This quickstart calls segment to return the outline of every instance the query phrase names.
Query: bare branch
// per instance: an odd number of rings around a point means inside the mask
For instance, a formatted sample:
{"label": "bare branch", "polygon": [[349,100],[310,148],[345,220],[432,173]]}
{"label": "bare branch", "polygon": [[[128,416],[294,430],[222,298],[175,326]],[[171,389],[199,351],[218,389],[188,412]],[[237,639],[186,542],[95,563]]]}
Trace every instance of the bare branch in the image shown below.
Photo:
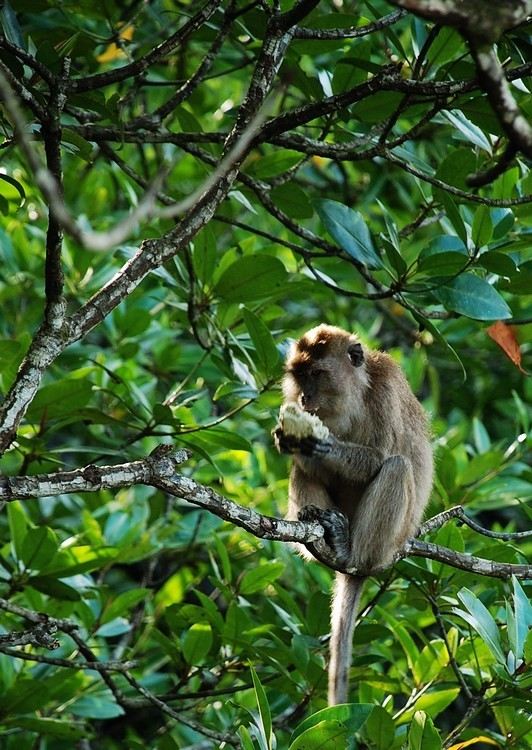
{"label": "bare branch", "polygon": [[[177,473],[175,469],[189,457],[188,451],[174,449],[170,446],[160,446],[146,459],[119,465],[97,467],[92,465],[75,471],[25,477],[3,478],[0,483],[0,498],[6,501],[48,496],[72,492],[89,492],[104,489],[114,489],[134,484],[142,484],[158,488],[173,496],[184,499],[248,531],[259,538],[304,544],[322,541],[324,533],[323,527],[317,522],[288,521],[263,515],[250,508],[243,507],[189,477]],[[532,565],[520,565],[497,562],[454,551],[441,546],[411,538],[395,557],[396,561],[410,555],[426,557],[464,570],[493,577],[506,578],[512,575],[522,579],[532,578]],[[420,533],[425,533],[440,526],[451,518],[457,517],[479,532],[501,539],[499,532],[488,532],[467,518],[463,512],[455,508],[438,515],[421,528]],[[325,552],[320,561],[334,569],[354,575],[361,572],[354,569],[344,569],[337,566],[334,559]],[[512,539],[530,534],[510,535]]]}
{"label": "bare branch", "polygon": [[417,539],[407,541],[404,549],[399,554],[399,559],[410,555],[419,556],[445,563],[453,567],[486,576],[505,579],[513,575],[520,579],[527,580],[532,579],[532,564],[512,564],[492,561],[465,553],[458,552],[429,542],[424,542]]}
{"label": "bare branch", "polygon": [[37,475],[13,477],[0,477],[0,499],[9,502],[13,500],[56,496],[60,494],[76,492],[91,492],[106,489],[116,489],[137,484],[151,485],[154,479],[161,480],[174,475],[176,467],[189,459],[189,453],[185,450],[174,450],[169,446],[162,445],[157,448],[145,459],[112,466],[101,466],[89,465],[80,469],[45,475]]}
{"label": "bare branch", "polygon": [[[13,651],[8,647],[24,645],[33,645],[46,648],[52,650],[58,648],[60,644],[58,640],[54,636],[58,629],[56,624],[52,622],[37,623],[35,626],[27,630],[21,631],[14,631],[4,634],[0,634],[0,651]],[[14,654],[19,654],[15,650]]]}
{"label": "bare branch", "polygon": [[394,155],[391,151],[383,151],[383,157],[403,170],[417,177],[422,180],[431,184],[451,194],[472,202],[494,207],[508,207],[526,204],[532,202],[532,195],[528,194],[514,199],[495,199],[477,195],[458,188],[422,171],[416,167]]}
{"label": "bare branch", "polygon": [[532,536],[532,531],[514,532],[495,532],[487,529],[479,525],[466,514],[463,506],[459,505],[444,511],[433,517],[423,524],[418,532],[418,536],[422,536],[429,532],[439,528],[453,518],[457,518],[462,523],[468,526],[479,533],[489,537],[508,541],[516,539],[523,539]]}
{"label": "bare branch", "polygon": [[486,0],[388,0],[393,4],[434,22],[455,27],[462,33],[483,41],[494,42],[507,30],[523,22],[532,11],[532,2],[528,0],[499,0],[495,3],[486,3]]}
{"label": "bare branch", "polygon": [[[76,670],[92,670],[100,672],[117,672],[122,673],[135,666],[135,662],[129,661],[122,662],[118,661],[107,661],[103,662],[97,661],[92,662],[71,660],[53,657],[45,656],[39,654],[22,651],[3,645],[0,640],[0,652],[18,659],[66,668]],[[61,645],[57,640],[56,645],[47,648],[56,648]],[[41,648],[44,644],[33,643]]]}
{"label": "bare branch", "polygon": [[297,27],[294,34],[294,38],[300,39],[327,40],[348,39],[359,38],[383,29],[393,25],[407,14],[407,10],[397,10],[370,23],[360,26],[332,29],[317,29]]}
{"label": "bare branch", "polygon": [[488,185],[509,169],[514,162],[517,150],[513,143],[509,143],[499,158],[494,164],[487,168],[471,174],[467,176],[466,183],[472,187],[482,187]]}

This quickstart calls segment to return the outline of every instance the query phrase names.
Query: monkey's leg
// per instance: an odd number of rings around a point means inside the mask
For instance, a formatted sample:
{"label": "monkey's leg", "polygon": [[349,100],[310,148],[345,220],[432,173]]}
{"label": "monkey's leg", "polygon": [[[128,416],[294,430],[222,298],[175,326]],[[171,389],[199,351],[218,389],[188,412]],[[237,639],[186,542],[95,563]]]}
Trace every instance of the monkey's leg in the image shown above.
{"label": "monkey's leg", "polygon": [[299,550],[305,558],[310,559],[316,558],[328,565],[343,567],[348,560],[351,547],[348,519],[334,505],[326,488],[319,480],[313,478],[299,467],[296,463],[292,468],[290,479],[289,499],[287,515],[287,520],[296,520],[317,521],[323,525],[325,530],[324,539],[307,546],[298,545]]}
{"label": "monkey's leg", "polygon": [[409,460],[400,455],[395,455],[387,458],[362,497],[352,520],[352,540],[351,563],[363,571],[370,571],[374,567],[391,563],[396,552],[413,532],[413,511],[415,492],[412,468]]}
{"label": "monkey's leg", "polygon": [[339,510],[335,508],[320,508],[314,505],[307,505],[298,512],[298,519],[304,521],[318,521],[324,528],[324,539],[316,542],[308,543],[307,547],[315,558],[327,565],[337,568],[344,568],[349,562],[351,548],[349,522],[346,516]]}

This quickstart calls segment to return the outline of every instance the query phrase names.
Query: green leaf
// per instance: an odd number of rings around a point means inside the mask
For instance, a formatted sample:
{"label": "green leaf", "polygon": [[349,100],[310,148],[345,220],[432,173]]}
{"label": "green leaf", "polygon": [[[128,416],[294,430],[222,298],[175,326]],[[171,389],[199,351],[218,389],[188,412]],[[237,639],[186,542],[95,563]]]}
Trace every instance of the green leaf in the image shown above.
{"label": "green leaf", "polygon": [[463,253],[451,251],[452,252],[443,252],[432,255],[426,255],[420,258],[417,269],[420,273],[424,273],[430,276],[451,276],[457,274],[464,268],[467,258]]}
{"label": "green leaf", "polygon": [[393,114],[396,110],[402,98],[402,95],[394,92],[385,91],[374,94],[364,99],[352,106],[351,111],[352,116],[365,123],[375,124],[381,122]]}
{"label": "green leaf", "polygon": [[333,721],[323,721],[318,724],[309,728],[296,738],[289,746],[289,750],[338,750],[338,748],[347,746],[347,742],[350,732],[348,728],[339,722]]}
{"label": "green leaf", "polygon": [[67,577],[100,569],[108,565],[111,560],[116,559],[119,551],[114,547],[100,547],[96,549],[88,545],[81,545],[60,550],[53,559],[53,561],[43,569],[48,575],[53,575],[57,577]]}
{"label": "green leaf", "polygon": [[62,142],[71,144],[71,146],[68,150],[80,156],[83,160],[88,162],[91,160],[93,152],[93,145],[79,134],[67,128],[63,128],[62,131],[61,138]]}
{"label": "green leaf", "polygon": [[60,580],[50,576],[35,576],[30,578],[29,583],[32,588],[53,598],[64,601],[79,601],[81,598],[79,591],[75,588]]}
{"label": "green leaf", "polygon": [[[451,150],[444,159],[440,163],[436,172],[436,177],[445,183],[465,191],[469,193],[469,188],[467,184],[467,177],[476,170],[477,161],[474,152],[469,148],[463,147]],[[443,188],[434,187],[433,192],[435,199],[440,201],[444,195],[450,196]],[[459,196],[452,195],[451,201],[463,201],[464,199]],[[447,204],[444,206],[447,211]],[[457,232],[461,238],[463,236]]]}
{"label": "green leaf", "polygon": [[209,224],[198,233],[194,239],[193,256],[194,267],[198,278],[203,284],[211,285],[216,265],[217,250],[216,249],[216,239],[214,231]]}
{"label": "green leaf", "polygon": [[7,39],[14,44],[23,50],[27,49],[21,29],[16,15],[11,5],[8,0],[4,0],[0,14],[0,23]]}
{"label": "green leaf", "polygon": [[260,157],[249,166],[247,165],[245,171],[252,176],[261,179],[269,179],[285,172],[300,162],[303,157],[301,153],[287,149],[282,149]]}
{"label": "green leaf", "polygon": [[275,187],[270,192],[271,200],[283,211],[290,217],[296,219],[312,218],[313,210],[305,192],[293,181],[291,181]]}
{"label": "green leaf", "polygon": [[390,240],[381,233],[381,238],[385,254],[391,266],[397,273],[397,277],[399,278],[405,274],[407,270],[407,265],[405,261],[398,250]]}
{"label": "green leaf", "polygon": [[24,189],[20,182],[15,179],[9,175],[0,173],[0,180],[4,181],[13,187],[20,196],[20,207],[24,202],[26,198]]}
{"label": "green leaf", "polygon": [[441,26],[436,38],[430,46],[427,52],[427,68],[438,68],[453,59],[460,54],[463,47],[463,40],[456,30],[449,27]]}
{"label": "green leaf", "polygon": [[480,205],[475,211],[472,227],[472,239],[475,247],[479,248],[488,244],[491,239],[493,232],[493,227],[490,213],[490,209],[486,206]]}
{"label": "green leaf", "polygon": [[260,369],[268,378],[279,371],[281,359],[273,338],[268,328],[256,315],[246,308],[242,309],[244,321],[254,345]]}
{"label": "green leaf", "polygon": [[484,641],[495,658],[500,664],[506,666],[506,659],[502,647],[499,632],[495,621],[483,603],[471,591],[466,588],[462,588],[458,593],[459,598],[465,606],[467,611],[462,610],[458,608],[453,608],[453,612],[468,622]]}
{"label": "green leaf", "polygon": [[11,718],[5,723],[9,726],[15,727],[49,737],[54,737],[73,741],[76,740],[86,738],[88,734],[88,730],[84,725],[79,722],[61,720],[46,718],[39,718],[20,716]]}
{"label": "green leaf", "polygon": [[377,254],[368,228],[365,221],[360,213],[336,201],[326,199],[317,201],[316,206],[317,212],[330,235],[344,251],[356,260],[371,268],[381,268],[383,264],[381,259]]}
{"label": "green leaf", "polygon": [[456,699],[460,692],[460,688],[449,688],[451,689],[437,690],[421,695],[410,709],[400,716],[396,723],[398,725],[402,725],[411,721],[417,711],[423,711],[433,718],[434,718],[443,711]]}
{"label": "green leaf", "polygon": [[529,628],[532,628],[532,605],[517,578],[513,575],[513,602],[514,608],[513,613],[507,603],[507,618],[508,638],[509,644],[516,661],[515,668],[519,667],[524,655],[524,650]]}
{"label": "green leaf", "polygon": [[493,251],[482,253],[478,261],[480,265],[488,271],[496,274],[500,276],[512,277],[516,276],[519,272],[514,261],[511,256],[501,252]]}
{"label": "green leaf", "polygon": [[40,526],[36,528],[29,529],[24,539],[21,552],[21,557],[27,568],[35,571],[39,571],[48,563],[52,560],[58,548],[58,541],[55,533],[49,528],[45,526]]}
{"label": "green leaf", "polygon": [[515,217],[513,211],[508,208],[493,208],[491,211],[491,216],[493,227],[493,239],[498,240],[505,236],[512,228],[515,221]]}
{"label": "green leaf", "polygon": [[43,387],[38,392],[28,410],[27,415],[28,422],[41,422],[43,418],[47,419],[64,417],[76,412],[87,404],[92,394],[92,385],[87,377],[70,377]]}
{"label": "green leaf", "polygon": [[256,750],[255,746],[253,742],[248,729],[243,725],[241,725],[238,730],[237,733],[240,740],[242,750]]}
{"label": "green leaf", "polygon": [[67,708],[70,712],[77,716],[96,719],[108,719],[115,718],[124,714],[123,708],[115,702],[114,698],[109,690],[103,690],[94,694],[85,695],[78,699]]}
{"label": "green leaf", "polygon": [[485,453],[490,449],[491,445],[490,437],[483,423],[479,418],[475,416],[472,421],[473,437],[475,447],[478,453]]}
{"label": "green leaf", "polygon": [[287,278],[287,274],[283,264],[276,257],[258,254],[241,257],[234,262],[223,272],[214,289],[214,293],[228,302],[240,302],[251,301],[264,297],[270,297],[277,291],[281,289]]}
{"label": "green leaf", "polygon": [[20,501],[13,501],[8,504],[7,509],[8,521],[11,545],[17,559],[21,559],[24,540],[28,529],[28,520],[23,506]]}
{"label": "green leaf", "polygon": [[445,642],[441,639],[433,639],[423,648],[413,666],[412,672],[417,686],[425,685],[433,681],[442,670],[449,662],[449,658]]}
{"label": "green leaf", "polygon": [[500,320],[512,317],[512,312],[500,294],[489,284],[479,277],[471,273],[464,273],[454,279],[443,283],[434,293],[447,310],[457,312],[465,316],[479,320]]}
{"label": "green leaf", "polygon": [[145,588],[137,588],[120,593],[110,603],[106,605],[100,620],[104,624],[123,614],[142,601],[146,600],[150,594],[150,590]]}
{"label": "green leaf", "polygon": [[447,193],[441,190],[437,194],[437,199],[442,205],[445,210],[446,215],[455,231],[458,236],[466,246],[468,239],[468,233],[458,207],[452,197]]}
{"label": "green leaf", "polygon": [[225,428],[219,427],[211,427],[200,431],[188,433],[184,433],[179,436],[179,440],[186,445],[202,448],[207,451],[216,450],[239,450],[251,452],[252,448],[249,442],[245,437]]}
{"label": "green leaf", "polygon": [[212,645],[213,641],[212,629],[209,623],[203,622],[192,625],[185,635],[182,644],[184,657],[188,664],[196,666],[202,663],[207,655]]}
{"label": "green leaf", "polygon": [[[333,739],[352,734],[360,730],[372,712],[374,707],[372,704],[354,704],[343,704],[323,709],[308,717],[295,728],[290,739],[290,750],[303,750],[308,747],[317,748],[322,746],[317,743],[321,740],[329,742]],[[323,746],[334,750],[334,745],[328,744]]]}
{"label": "green leaf", "polygon": [[379,706],[374,706],[373,710],[369,716],[364,726],[364,734],[367,736],[375,750],[388,750],[393,744],[395,733],[395,725],[393,719],[386,710]]}
{"label": "green leaf", "polygon": [[110,621],[109,621],[102,625],[96,630],[95,635],[105,638],[110,638],[125,634],[131,630],[131,625],[128,620],[122,617],[117,617]]}
{"label": "green leaf", "polygon": [[260,723],[259,727],[265,746],[268,750],[272,750],[273,739],[271,713],[270,709],[264,689],[253,666],[250,669],[254,686],[257,704],[259,711]]}
{"label": "green leaf", "polygon": [[285,569],[285,564],[281,562],[268,562],[257,567],[248,569],[244,574],[240,582],[239,590],[242,595],[248,595],[262,590],[274,581],[278,579]]}
{"label": "green leaf", "polygon": [[442,746],[440,735],[434,726],[431,718],[423,711],[416,711],[413,717],[408,736],[408,750],[441,750]]}
{"label": "green leaf", "polygon": [[486,151],[491,155],[492,149],[490,141],[480,128],[474,124],[459,110],[444,111],[442,114],[455,128],[465,136],[470,143]]}

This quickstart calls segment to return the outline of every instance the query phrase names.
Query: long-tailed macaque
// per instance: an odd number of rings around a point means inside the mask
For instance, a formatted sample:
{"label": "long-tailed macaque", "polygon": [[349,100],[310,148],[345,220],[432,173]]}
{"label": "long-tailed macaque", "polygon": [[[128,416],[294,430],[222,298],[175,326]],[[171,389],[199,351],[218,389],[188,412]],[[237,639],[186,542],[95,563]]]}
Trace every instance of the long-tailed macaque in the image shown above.
{"label": "long-tailed macaque", "polygon": [[[300,409],[322,428],[303,438],[288,430],[282,419],[274,434],[279,451],[293,454],[287,519],[318,520],[325,529],[324,541],[338,568],[355,567],[362,575],[352,576],[337,572],[332,604],[328,699],[330,705],[346,702],[348,697],[348,674],[351,662],[353,629],[365,574],[392,563],[395,554],[419,526],[431,490],[433,465],[426,415],[411,390],[400,368],[388,354],[364,348],[355,335],[336,327],[320,324],[294,343],[288,355],[283,383],[284,409]],[[319,557],[319,545],[310,546],[302,551],[308,558]]]}

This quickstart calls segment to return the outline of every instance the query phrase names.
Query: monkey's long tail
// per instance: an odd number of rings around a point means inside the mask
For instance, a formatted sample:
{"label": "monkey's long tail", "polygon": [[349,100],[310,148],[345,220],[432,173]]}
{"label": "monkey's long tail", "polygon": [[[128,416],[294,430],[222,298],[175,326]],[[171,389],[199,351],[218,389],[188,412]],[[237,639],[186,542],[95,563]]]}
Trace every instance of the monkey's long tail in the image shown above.
{"label": "monkey's long tail", "polygon": [[331,706],[347,702],[348,698],[349,679],[349,670],[351,666],[353,631],[365,578],[346,575],[341,573],[336,574],[331,613],[331,631],[328,688],[328,704]]}

